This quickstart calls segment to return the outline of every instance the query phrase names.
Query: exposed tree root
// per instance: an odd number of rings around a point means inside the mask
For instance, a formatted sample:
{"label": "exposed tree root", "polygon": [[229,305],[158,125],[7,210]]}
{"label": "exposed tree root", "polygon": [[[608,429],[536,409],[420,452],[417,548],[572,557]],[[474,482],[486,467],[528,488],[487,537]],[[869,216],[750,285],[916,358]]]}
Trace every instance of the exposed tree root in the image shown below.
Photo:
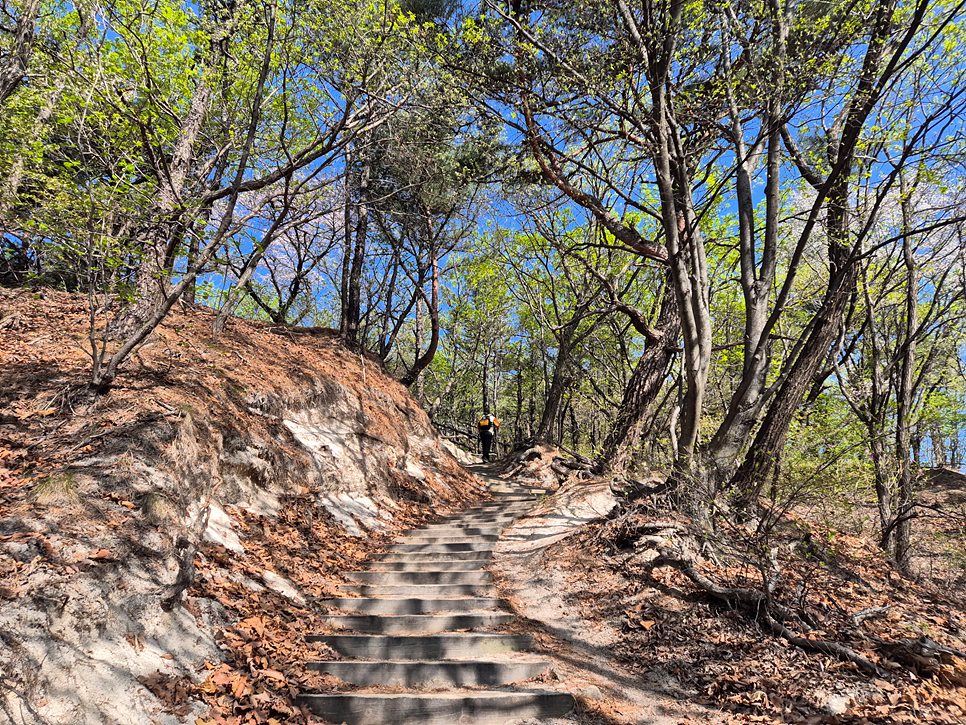
{"label": "exposed tree root", "polygon": [[792,644],[806,650],[831,655],[854,664],[867,673],[881,677],[887,674],[884,670],[851,648],[836,642],[808,638],[794,632],[778,619],[792,619],[801,622],[801,618],[785,607],[770,601],[766,593],[758,589],[721,586],[699,572],[693,563],[677,555],[665,547],[661,547],[659,556],[649,564],[651,569],[663,566],[670,566],[680,571],[693,583],[710,596],[732,607],[750,612],[753,618],[762,623],[771,631]]}
{"label": "exposed tree root", "polygon": [[936,678],[948,684],[961,687],[966,685],[966,652],[944,646],[927,637],[921,637],[917,639],[905,639],[893,642],[878,641],[877,648],[890,659],[914,670],[923,676]]}

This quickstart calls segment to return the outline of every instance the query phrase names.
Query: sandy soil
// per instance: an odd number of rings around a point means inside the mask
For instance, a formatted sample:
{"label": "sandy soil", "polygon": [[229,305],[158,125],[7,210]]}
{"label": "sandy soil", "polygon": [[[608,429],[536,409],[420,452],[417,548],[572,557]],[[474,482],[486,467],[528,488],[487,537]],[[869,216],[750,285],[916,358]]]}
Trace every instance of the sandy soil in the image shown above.
{"label": "sandy soil", "polygon": [[667,675],[642,676],[621,666],[612,650],[620,639],[620,633],[611,622],[584,617],[577,595],[580,590],[580,573],[571,567],[575,562],[560,558],[561,546],[556,546],[589,522],[607,513],[616,503],[606,483],[598,483],[574,484],[543,500],[529,517],[522,519],[506,531],[494,554],[493,571],[501,592],[521,619],[518,628],[533,635],[542,653],[551,657],[554,663],[552,681],[541,685],[566,689],[578,698],[578,711],[571,717],[553,723],[591,725],[676,725],[680,723],[713,723],[726,721],[717,712],[676,698]]}

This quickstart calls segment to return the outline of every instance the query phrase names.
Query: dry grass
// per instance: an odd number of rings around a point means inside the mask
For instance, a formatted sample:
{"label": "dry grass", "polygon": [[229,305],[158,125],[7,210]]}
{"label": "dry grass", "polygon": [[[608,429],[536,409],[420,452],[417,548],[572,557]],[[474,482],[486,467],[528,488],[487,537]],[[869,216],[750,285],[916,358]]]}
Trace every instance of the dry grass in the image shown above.
{"label": "dry grass", "polygon": [[69,473],[57,473],[36,480],[32,485],[29,496],[31,501],[42,506],[55,503],[66,504],[76,503],[79,499],[78,490],[78,484],[75,476]]}

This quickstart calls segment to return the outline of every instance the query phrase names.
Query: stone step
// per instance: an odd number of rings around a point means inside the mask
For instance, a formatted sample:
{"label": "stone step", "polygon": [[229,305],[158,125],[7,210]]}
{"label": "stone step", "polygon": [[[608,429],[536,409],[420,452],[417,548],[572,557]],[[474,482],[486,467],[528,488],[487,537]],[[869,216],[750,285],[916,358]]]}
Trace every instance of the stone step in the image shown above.
{"label": "stone step", "polygon": [[423,556],[413,557],[399,556],[401,557],[392,557],[372,563],[369,571],[397,571],[401,572],[410,571],[416,572],[476,571],[482,571],[490,562],[490,556],[474,559],[449,559]]}
{"label": "stone step", "polygon": [[503,513],[515,513],[522,510],[527,510],[531,508],[536,504],[536,500],[524,502],[495,502],[487,504],[481,504],[455,511],[445,515],[449,518],[456,518],[482,512],[490,514]]}
{"label": "stone step", "polygon": [[490,556],[483,559],[457,559],[453,560],[445,559],[422,557],[418,559],[413,559],[402,557],[392,557],[382,561],[374,561],[366,571],[483,571],[490,563]]}
{"label": "stone step", "polygon": [[498,526],[476,527],[462,527],[454,525],[438,524],[434,524],[418,529],[410,530],[409,534],[420,535],[459,536],[488,535],[497,535],[506,527]]}
{"label": "stone step", "polygon": [[477,514],[475,515],[440,519],[438,523],[442,525],[456,525],[470,527],[475,527],[487,525],[501,525],[504,529],[511,523],[519,518],[524,514],[502,514],[498,515],[486,514]]}
{"label": "stone step", "polygon": [[502,612],[477,612],[469,613],[430,615],[398,615],[394,616],[366,615],[327,616],[323,620],[327,625],[337,629],[349,630],[362,633],[391,634],[429,634],[490,628],[505,624],[512,620],[512,615]]}
{"label": "stone step", "polygon": [[362,692],[300,695],[299,701],[315,714],[330,722],[352,725],[384,725],[389,722],[398,725],[502,725],[508,720],[514,719],[559,717],[568,713],[574,706],[573,698],[568,694],[549,691],[465,691],[461,692],[387,694]]}
{"label": "stone step", "polygon": [[515,512],[532,508],[537,500],[527,500],[523,501],[499,501],[482,503],[461,510],[453,515],[464,515],[481,511],[490,513],[499,512]]}
{"label": "stone step", "polygon": [[347,592],[357,594],[364,597],[388,597],[392,598],[405,597],[437,598],[467,596],[490,597],[494,596],[496,590],[493,585],[470,585],[456,584],[434,585],[396,585],[372,584],[370,585],[344,585],[340,588]]}
{"label": "stone step", "polygon": [[416,544],[457,544],[477,542],[492,542],[498,540],[499,533],[476,534],[472,535],[466,534],[441,534],[418,532],[412,532],[398,538],[397,543]]}
{"label": "stone step", "polygon": [[451,514],[439,518],[433,523],[440,524],[448,524],[452,526],[471,526],[480,522],[489,523],[498,523],[502,521],[508,521],[523,515],[530,510],[529,506],[526,511],[507,511],[503,509],[495,509],[492,511],[466,511],[456,514]]}
{"label": "stone step", "polygon": [[531,509],[536,502],[515,503],[503,503],[483,504],[464,509],[453,515],[456,516],[464,516],[479,513],[495,514],[500,513],[517,513]]}
{"label": "stone step", "polygon": [[486,514],[490,515],[499,514],[517,514],[531,510],[537,504],[536,500],[522,503],[482,505],[464,509],[457,513],[452,514],[452,516],[467,516],[479,514]]}
{"label": "stone step", "polygon": [[452,570],[450,571],[377,571],[351,572],[346,575],[351,581],[362,584],[488,584],[492,582],[492,577],[489,572],[478,570]]}
{"label": "stone step", "polygon": [[324,643],[344,657],[373,659],[412,660],[477,658],[522,651],[532,646],[532,638],[527,635],[471,633],[408,636],[343,634],[327,635],[309,635],[307,641]]}
{"label": "stone step", "polygon": [[463,552],[490,552],[494,547],[494,542],[465,542],[461,543],[435,544],[422,543],[410,544],[395,544],[389,550],[390,552],[405,553],[437,553],[441,554]]}
{"label": "stone step", "polygon": [[477,561],[489,559],[492,555],[492,548],[479,551],[398,551],[391,549],[384,553],[373,556],[369,561],[373,564],[377,562],[389,560],[402,561]]}
{"label": "stone step", "polygon": [[452,512],[447,515],[454,516],[462,516],[481,511],[489,513],[510,512],[515,512],[532,508],[537,503],[537,499],[528,499],[530,500],[512,501],[495,501],[482,503]]}
{"label": "stone step", "polygon": [[364,660],[315,661],[307,663],[310,669],[331,675],[346,683],[364,687],[390,686],[412,688],[433,688],[499,686],[537,677],[548,669],[550,662],[542,659],[521,659],[504,661],[484,660],[416,661],[400,661],[390,660],[374,661]]}
{"label": "stone step", "polygon": [[476,612],[501,608],[503,600],[496,598],[470,597],[448,598],[426,598],[412,597],[406,598],[360,597],[353,598],[324,599],[319,603],[328,608],[347,612],[373,614],[398,615],[441,613],[453,613]]}

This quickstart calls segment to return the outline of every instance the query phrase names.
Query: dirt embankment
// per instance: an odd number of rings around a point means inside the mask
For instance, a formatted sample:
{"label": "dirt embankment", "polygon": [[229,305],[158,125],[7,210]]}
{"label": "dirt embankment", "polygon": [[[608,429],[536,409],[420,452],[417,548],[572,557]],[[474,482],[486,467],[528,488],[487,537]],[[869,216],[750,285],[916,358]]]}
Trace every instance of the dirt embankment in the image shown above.
{"label": "dirt embankment", "polygon": [[346,350],[330,335],[236,321],[217,339],[210,332],[211,315],[203,311],[180,311],[157,331],[108,395],[93,397],[87,387],[87,308],[85,299],[51,291],[0,291],[0,640],[8,655],[0,660],[0,722],[29,723],[236,722],[303,722],[293,696],[314,677],[302,665],[312,651],[302,638],[314,625],[313,599],[337,593],[343,572],[430,510],[438,512],[481,496],[479,482],[464,473],[442,446],[425,413],[377,362]]}

